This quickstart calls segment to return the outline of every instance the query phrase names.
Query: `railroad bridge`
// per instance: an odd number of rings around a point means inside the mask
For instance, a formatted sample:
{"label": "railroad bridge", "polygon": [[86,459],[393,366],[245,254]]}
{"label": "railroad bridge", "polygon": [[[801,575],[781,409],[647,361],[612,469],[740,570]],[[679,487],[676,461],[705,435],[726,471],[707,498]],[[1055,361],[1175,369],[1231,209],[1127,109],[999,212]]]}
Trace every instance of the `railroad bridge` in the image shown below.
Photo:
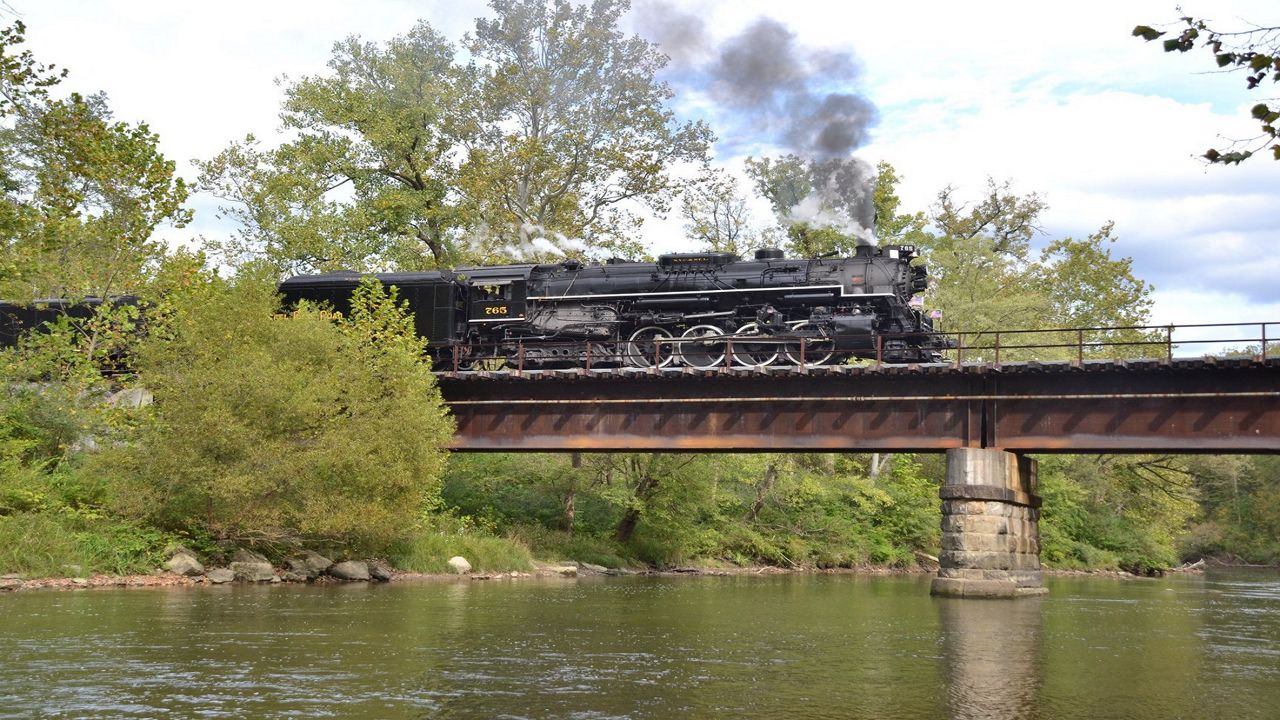
{"label": "railroad bridge", "polygon": [[996,448],[1019,452],[1163,452],[1266,453],[1280,450],[1280,359],[1202,358],[1198,359],[949,364],[742,368],[709,370],[684,368],[591,370],[587,369],[441,373],[440,387],[457,420],[456,451],[941,451],[956,448]]}
{"label": "railroad bridge", "polygon": [[518,370],[439,373],[440,388],[457,421],[455,451],[725,451],[748,452],[945,451],[948,457],[946,477],[940,491],[943,506],[941,567],[932,587],[936,594],[970,597],[1015,597],[1041,593],[1036,462],[1024,453],[1079,452],[1280,453],[1280,358],[1252,357],[1032,362],[696,369],[690,368]]}

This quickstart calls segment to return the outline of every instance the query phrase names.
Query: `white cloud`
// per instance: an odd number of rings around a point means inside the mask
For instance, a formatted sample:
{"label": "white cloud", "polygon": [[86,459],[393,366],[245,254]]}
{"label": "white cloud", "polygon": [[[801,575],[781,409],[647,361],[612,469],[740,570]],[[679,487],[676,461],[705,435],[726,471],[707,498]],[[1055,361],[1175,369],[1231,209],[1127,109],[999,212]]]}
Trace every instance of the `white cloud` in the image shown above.
{"label": "white cloud", "polygon": [[1266,281],[1280,271],[1280,260],[1275,255],[1275,229],[1280,226],[1280,190],[1269,180],[1277,170],[1265,159],[1237,168],[1207,167],[1193,156],[1219,131],[1244,134],[1252,130],[1251,121],[1240,116],[1218,114],[1205,104],[1186,105],[1163,97],[1108,91],[1055,97],[1031,92],[1017,99],[1006,98],[977,112],[949,116],[943,128],[931,132],[887,131],[866,153],[894,162],[907,178],[902,192],[909,205],[919,206],[930,201],[939,188],[950,183],[976,193],[986,176],[1015,179],[1017,190],[1042,192],[1051,206],[1044,219],[1049,235],[1085,235],[1110,219],[1116,221],[1116,254],[1132,256],[1139,275],[1167,289],[1232,287],[1251,300],[1280,300],[1280,289]]}
{"label": "white cloud", "polygon": [[[1158,291],[1154,293],[1155,307],[1151,323],[1158,325],[1174,325],[1173,336],[1177,345],[1175,355],[1192,356],[1217,353],[1227,349],[1259,345],[1263,332],[1261,321],[1280,318],[1280,302],[1256,304],[1229,290],[1186,291]],[[1274,322],[1267,325],[1265,331],[1270,343],[1280,337],[1280,323]],[[1238,308],[1249,307],[1248,314],[1239,311],[1222,314],[1222,308]],[[1222,327],[1223,323],[1242,323],[1232,327]],[[1214,325],[1217,327],[1193,327],[1197,325]]]}

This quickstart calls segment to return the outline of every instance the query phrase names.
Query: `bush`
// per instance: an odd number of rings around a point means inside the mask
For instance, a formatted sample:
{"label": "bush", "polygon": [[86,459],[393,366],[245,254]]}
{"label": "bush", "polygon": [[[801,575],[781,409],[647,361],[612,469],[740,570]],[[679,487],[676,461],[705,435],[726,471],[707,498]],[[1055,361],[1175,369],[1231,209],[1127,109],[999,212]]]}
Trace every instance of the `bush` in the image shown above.
{"label": "bush", "polygon": [[365,284],[353,299],[351,317],[335,322],[317,308],[304,305],[288,316],[279,315],[272,282],[249,275],[229,284],[214,280],[194,285],[153,312],[151,334],[138,350],[138,380],[155,393],[154,417],[140,429],[135,441],[98,454],[85,470],[111,479],[113,508],[169,530],[181,530],[260,547],[316,543],[374,554],[405,538],[425,506],[438,501],[439,483],[451,426],[410,318],[378,284]]}
{"label": "bush", "polygon": [[894,455],[892,469],[887,479],[882,481],[881,486],[893,503],[877,516],[877,526],[884,530],[892,550],[872,553],[876,561],[904,567],[915,564],[914,551],[919,550],[934,553],[940,544],[941,522],[941,506],[938,495],[940,483],[925,476],[919,463],[911,453]]}

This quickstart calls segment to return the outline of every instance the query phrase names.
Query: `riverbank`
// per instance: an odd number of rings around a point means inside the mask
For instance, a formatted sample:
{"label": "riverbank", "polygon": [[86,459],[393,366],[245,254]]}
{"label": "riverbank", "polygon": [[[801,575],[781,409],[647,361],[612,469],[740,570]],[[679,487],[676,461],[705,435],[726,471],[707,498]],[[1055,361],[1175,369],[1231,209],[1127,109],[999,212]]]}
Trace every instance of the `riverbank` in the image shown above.
{"label": "riverbank", "polygon": [[[548,564],[540,564],[532,571],[453,573],[430,573],[392,570],[386,580],[370,582],[433,582],[514,580],[534,578],[569,578],[599,576],[644,576],[665,577],[688,576],[749,576],[795,574],[839,574],[885,576],[932,573],[931,569],[878,567],[829,569],[782,568],[769,566],[722,568],[624,569],[606,568],[585,563]],[[220,582],[203,575],[191,576],[164,571],[147,574],[115,575],[96,575],[85,577],[51,577],[27,579],[15,574],[0,576],[0,591],[53,590],[75,590],[131,587],[193,587],[254,584],[335,585],[361,581],[345,580],[325,575],[308,580],[288,580],[276,575],[273,580]]]}
{"label": "riverbank", "polygon": [[[620,576],[688,577],[795,575],[849,575],[877,577],[934,574],[936,567],[921,566],[899,567],[869,565],[851,568],[788,568],[771,566],[680,567],[663,569],[645,568],[607,568],[586,563],[539,563],[530,571],[449,573],[436,573],[390,570],[385,580],[368,580],[368,582],[419,583],[507,580]],[[361,582],[325,575],[303,580],[285,578],[287,571],[270,579],[253,582],[240,580],[216,581],[205,575],[182,575],[165,570],[146,574],[114,575],[94,575],[86,577],[62,577],[24,578],[16,574],[0,575],[0,591],[65,590],[81,590],[115,588],[173,587],[201,587],[250,584],[335,585]],[[1118,569],[1097,569],[1089,570],[1044,568],[1045,576],[1065,577],[1084,576],[1140,579],[1144,576]],[[1205,566],[1170,569],[1170,573],[1204,573]],[[1214,567],[1230,568],[1235,566],[1215,562]]]}

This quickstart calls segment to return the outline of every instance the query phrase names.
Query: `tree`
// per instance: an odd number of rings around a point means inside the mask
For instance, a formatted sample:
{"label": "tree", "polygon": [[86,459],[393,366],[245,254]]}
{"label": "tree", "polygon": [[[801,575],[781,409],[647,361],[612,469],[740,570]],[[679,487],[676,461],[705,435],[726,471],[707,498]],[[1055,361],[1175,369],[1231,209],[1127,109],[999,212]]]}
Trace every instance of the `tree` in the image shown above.
{"label": "tree", "polygon": [[432,267],[625,246],[638,221],[625,208],[636,202],[661,211],[683,184],[669,172],[676,163],[705,161],[711,133],[700,123],[677,125],[665,104],[672,92],[654,77],[666,60],[651,44],[616,29],[626,0],[601,0],[580,7],[565,0],[493,0],[494,19],[480,19],[465,44],[474,62],[459,64],[455,48],[425,22],[382,46],[351,37],[335,46],[330,75],[309,77],[287,86],[282,121],[294,138],[269,151],[249,137],[202,165],[202,184],[230,202],[223,210],[242,224],[232,255],[263,252],[285,271]]}
{"label": "tree", "polygon": [[524,246],[535,238],[547,239],[561,250],[582,253],[572,239],[634,255],[641,249],[631,239],[640,222],[625,205],[639,202],[660,213],[685,184],[669,172],[678,163],[706,163],[711,134],[703,122],[678,124],[665,104],[673,92],[655,77],[668,60],[655,46],[638,37],[625,37],[616,27],[630,7],[629,0],[597,0],[579,5],[563,0],[491,0],[496,19],[479,19],[467,45],[471,53],[487,63],[482,67],[477,112],[479,126],[464,173],[468,205],[483,222],[491,244]]}
{"label": "tree", "polygon": [[245,270],[231,285],[207,275],[166,299],[138,353],[138,380],[155,393],[154,415],[130,441],[92,457],[90,472],[111,480],[114,506],[123,513],[169,529],[208,533],[218,539],[253,544],[321,543],[354,551],[376,552],[405,537],[437,494],[451,428],[420,340],[396,295],[369,281],[355,293],[350,316],[336,323],[315,307],[304,306],[287,316],[278,316],[273,275]]}
{"label": "tree", "polygon": [[[132,124],[114,121],[105,96],[72,93],[64,99],[52,99],[48,91],[66,75],[36,62],[28,51],[16,52],[24,37],[21,22],[0,32],[0,257],[0,297],[20,301],[51,297],[78,299],[93,295],[108,297],[140,289],[153,262],[164,254],[164,246],[151,240],[156,227],[165,222],[180,227],[190,219],[190,212],[182,208],[188,193],[186,184],[174,175],[175,167],[158,149],[158,138],[144,123]],[[67,326],[80,335],[77,345],[86,358],[99,360],[114,350],[103,338],[127,330],[132,309],[104,304],[91,320]]]}
{"label": "tree", "polygon": [[[900,180],[893,165],[882,161],[876,166],[874,176],[864,163],[853,158],[838,159],[819,162],[788,154],[776,158],[746,159],[746,168],[759,194],[770,202],[779,226],[788,239],[788,250],[796,256],[811,257],[831,253],[850,255],[873,235],[883,244],[912,241],[925,225],[923,213],[899,215],[900,200],[894,190]],[[863,218],[868,204],[871,208],[870,218]]]}
{"label": "tree", "polygon": [[[931,275],[931,286],[926,299],[929,305],[942,311],[954,330],[980,331],[1040,327],[1049,313],[1050,301],[1029,278],[1029,241],[1038,231],[1039,216],[1047,206],[1035,193],[1020,196],[1011,191],[1010,183],[998,184],[990,180],[981,199],[972,205],[960,201],[954,188],[943,188],[930,212],[931,231],[922,241]],[[965,338],[966,345],[971,346],[986,342],[984,337]]]}
{"label": "tree", "polygon": [[236,239],[223,248],[234,262],[265,255],[285,272],[343,269],[410,268],[447,265],[458,261],[461,226],[456,189],[464,120],[459,107],[473,87],[473,75],[454,63],[455,48],[424,22],[382,46],[351,37],[334,45],[330,76],[308,76],[287,87],[281,116],[284,129],[296,137],[274,149],[264,150],[252,135],[201,165],[201,185],[230,203],[221,210],[241,224]]}
{"label": "tree", "polygon": [[[965,359],[993,356],[994,331],[1018,329],[1038,332],[1009,336],[1005,345],[1035,345],[1039,348],[1002,350],[1002,358],[1075,359],[1078,353],[1073,346],[1083,339],[1085,352],[1109,357],[1144,354],[1150,335],[1133,327],[1149,323],[1151,287],[1133,275],[1131,258],[1112,258],[1113,225],[1109,222],[1083,240],[1063,238],[1049,242],[1037,256],[1031,253],[1031,240],[1042,231],[1038,224],[1048,204],[1035,192],[1020,196],[1009,183],[990,181],[977,203],[963,203],[953,187],[944,188],[931,210],[928,230],[908,232],[925,251],[932,282],[925,301],[951,321],[950,329],[972,332],[963,338]],[[1085,332],[1047,332],[1057,328],[1127,328]]]}
{"label": "tree", "polygon": [[682,196],[681,214],[685,222],[684,228],[689,237],[704,244],[707,250],[744,254],[760,245],[760,234],[752,226],[746,198],[741,192],[735,179],[722,169],[717,169],[706,174],[703,181],[687,189]]}
{"label": "tree", "polygon": [[1152,287],[1132,274],[1132,258],[1112,258],[1110,246],[1117,240],[1112,234],[1114,225],[1108,221],[1096,232],[1081,240],[1066,238],[1054,241],[1044,248],[1038,261],[1032,268],[1033,282],[1038,292],[1049,301],[1049,315],[1044,318],[1046,326],[1064,328],[1105,328],[1059,339],[1066,343],[1082,341],[1093,345],[1095,353],[1108,357],[1144,355],[1155,338],[1150,331],[1139,329],[1150,322]]}
{"label": "tree", "polygon": [[1184,458],[1165,456],[1081,456],[1059,455],[1040,458],[1040,492],[1045,502],[1041,525],[1043,556],[1047,564],[1058,567],[1121,567],[1136,572],[1150,572],[1177,564],[1177,540],[1198,511],[1195,488]]}
{"label": "tree", "polygon": [[918,211],[910,213],[900,212],[901,200],[896,191],[898,185],[902,180],[894,166],[886,161],[880,161],[877,165],[873,188],[873,198],[876,222],[875,235],[881,245],[905,244],[914,245],[923,241],[923,234],[927,221],[924,211]]}
{"label": "tree", "polygon": [[[1280,26],[1263,27],[1258,26],[1236,31],[1223,31],[1211,27],[1209,20],[1184,16],[1178,22],[1185,27],[1175,36],[1163,41],[1163,51],[1186,53],[1197,47],[1203,48],[1213,54],[1216,67],[1223,71],[1244,71],[1246,88],[1253,91],[1269,79],[1273,83],[1280,82]],[[1202,155],[1210,163],[1239,164],[1269,144],[1274,159],[1280,160],[1280,137],[1277,133],[1277,122],[1280,118],[1280,107],[1264,101],[1251,107],[1251,116],[1260,123],[1260,134],[1252,138],[1233,141],[1225,151],[1211,148]],[[1132,34],[1149,42],[1164,36],[1170,31],[1162,31],[1140,24],[1133,29]]]}
{"label": "tree", "polygon": [[68,74],[65,69],[59,71],[55,66],[38,63],[28,49],[14,53],[13,48],[25,42],[25,25],[20,21],[16,21],[12,26],[0,29],[0,118],[22,112],[30,103],[47,97],[48,88],[56,85]]}
{"label": "tree", "polygon": [[151,241],[153,231],[162,222],[185,225],[191,214],[181,207],[187,196],[186,184],[174,175],[174,164],[158,151],[158,138],[145,124],[133,125],[113,121],[104,96],[71,95],[68,99],[28,107],[0,137],[10,164],[4,173],[10,181],[5,200],[10,209],[4,215],[13,219],[1,241],[8,256],[18,260],[21,268],[7,283],[6,294],[20,298],[106,296],[137,287],[147,264],[163,253],[163,247]]}

